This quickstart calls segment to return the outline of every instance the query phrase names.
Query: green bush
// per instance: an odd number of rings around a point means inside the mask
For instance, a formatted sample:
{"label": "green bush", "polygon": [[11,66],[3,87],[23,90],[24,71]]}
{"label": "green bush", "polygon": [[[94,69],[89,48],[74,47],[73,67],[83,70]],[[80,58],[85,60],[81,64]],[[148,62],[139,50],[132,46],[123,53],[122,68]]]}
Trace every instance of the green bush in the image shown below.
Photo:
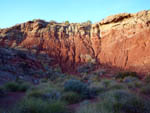
{"label": "green bush", "polygon": [[65,21],[65,25],[66,23],[68,26],[69,22],[70,21]]}
{"label": "green bush", "polygon": [[73,104],[77,103],[81,101],[81,96],[78,94],[74,92],[67,92],[63,94],[62,99],[62,100],[67,102],[69,104]]}
{"label": "green bush", "polygon": [[48,79],[44,78],[46,79],[42,79],[41,82],[43,83],[47,83],[48,81]]}
{"label": "green bush", "polygon": [[24,99],[20,104],[19,102],[19,106],[18,104],[16,108],[13,113],[66,113],[67,111],[67,109],[65,103],[58,101],[50,101],[52,102],[45,101],[41,99],[29,98]]}
{"label": "green bush", "polygon": [[135,88],[139,88],[143,87],[143,85],[142,81],[136,80],[138,81],[135,81],[127,83],[128,88],[134,89]]}
{"label": "green bush", "polygon": [[127,90],[111,90],[100,96],[101,97],[99,102],[97,102],[93,104],[88,104],[84,106],[81,106],[77,112],[78,113],[150,113],[150,102],[149,100],[145,100],[136,95],[131,93]]}
{"label": "green bush", "polygon": [[117,112],[119,113],[121,110],[123,105],[127,99],[130,95],[127,91],[121,90],[114,90],[107,92],[103,95],[102,94],[102,99],[103,99],[99,105],[98,104],[99,108],[101,108],[100,110],[107,112],[112,112],[117,113]]}
{"label": "green bush", "polygon": [[41,91],[43,90],[38,90],[37,89],[33,90],[27,93],[27,95],[28,97],[41,98],[45,92]]}
{"label": "green bush", "polygon": [[124,83],[128,83],[138,81],[140,80],[136,77],[135,77],[128,76],[124,78],[123,81]]}
{"label": "green bush", "polygon": [[5,84],[5,86],[6,90],[13,91],[14,91],[14,92],[19,90],[20,85],[15,82],[9,82]]}
{"label": "green bush", "polygon": [[31,84],[27,83],[24,83],[20,84],[18,92],[19,91],[24,91],[24,92],[28,90],[29,89]]}
{"label": "green bush", "polygon": [[111,85],[109,89],[112,90],[123,89],[127,89],[126,85],[125,85],[121,83],[116,83],[112,85]]}
{"label": "green bush", "polygon": [[150,86],[148,85],[144,87],[143,86],[140,90],[140,93],[147,95],[150,95]]}
{"label": "green bush", "polygon": [[144,77],[144,81],[147,83],[150,83],[150,75],[148,75]]}
{"label": "green bush", "polygon": [[77,93],[81,95],[82,97],[83,98],[87,98],[85,99],[89,98],[92,98],[96,96],[96,92],[95,89],[93,89],[89,88],[88,84],[85,83],[79,80],[71,79],[69,80],[67,80],[64,84],[64,90],[67,91],[72,91]]}
{"label": "green bush", "polygon": [[143,87],[144,83],[141,81],[135,81],[134,83],[136,88],[140,88]]}
{"label": "green bush", "polygon": [[116,76],[116,77],[114,78],[123,80],[125,78],[131,76],[129,77],[134,77],[139,78],[139,77],[136,72],[119,72]]}
{"label": "green bush", "polygon": [[65,103],[64,103],[60,101],[54,101],[56,102],[51,102],[53,103],[49,104],[50,113],[66,113],[67,111]]}
{"label": "green bush", "polygon": [[101,82],[91,82],[90,87],[89,85],[90,89],[94,89],[96,91],[96,95],[98,95],[105,92],[106,90],[107,92],[107,88],[105,88]]}
{"label": "green bush", "polygon": [[100,81],[102,82],[97,82],[91,83],[90,87],[93,89],[95,89],[98,94],[104,93],[104,92],[112,90],[121,89],[127,89],[127,86],[125,84],[117,82],[117,81],[109,79],[104,79],[102,80]]}
{"label": "green bush", "polygon": [[22,83],[20,84],[16,82],[9,82],[7,83],[3,86],[7,89],[6,90],[14,92],[19,91],[23,91],[23,92],[30,88],[30,85],[27,83]]}
{"label": "green bush", "polygon": [[[97,105],[95,104],[89,104],[82,106],[75,112],[78,113],[107,113],[105,112],[101,112],[97,109]],[[110,111],[109,113],[111,113]]]}
{"label": "green bush", "polygon": [[110,113],[108,112],[117,113],[123,112],[128,113],[149,113],[150,104],[149,102],[143,99],[136,95],[131,93],[127,90],[114,90],[107,92],[102,96],[103,98],[103,99],[99,105],[100,110],[104,111]]}
{"label": "green bush", "polygon": [[92,71],[93,71],[93,70],[95,66],[95,64],[94,63],[90,63],[89,61],[89,63],[82,65],[77,68],[77,72],[82,73],[88,73]]}
{"label": "green bush", "polygon": [[101,83],[104,88],[108,88],[112,86],[110,85],[114,85],[112,84],[116,83],[116,81],[109,79],[103,79],[101,82]]}
{"label": "green bush", "polygon": [[60,100],[61,96],[60,92],[53,89],[36,89],[32,90],[27,93],[27,97],[32,98],[40,98],[46,100],[51,100],[49,101],[54,100]]}

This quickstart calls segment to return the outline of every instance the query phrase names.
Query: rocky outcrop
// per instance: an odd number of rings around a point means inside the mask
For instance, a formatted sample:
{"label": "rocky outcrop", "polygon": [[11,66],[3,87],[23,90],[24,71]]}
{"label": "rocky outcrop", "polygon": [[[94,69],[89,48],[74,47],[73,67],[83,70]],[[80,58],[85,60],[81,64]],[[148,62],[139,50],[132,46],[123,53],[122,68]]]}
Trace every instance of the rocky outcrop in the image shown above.
{"label": "rocky outcrop", "polygon": [[124,69],[128,69],[133,70],[139,72],[149,72],[150,70],[150,49],[148,45],[150,44],[150,11],[141,11],[141,12],[134,14],[122,14],[109,17],[105,19],[100,22],[101,36],[101,53],[99,54],[99,58],[101,62],[101,63],[106,64]]}
{"label": "rocky outcrop", "polygon": [[123,69],[128,69],[133,71],[142,72],[148,72],[150,69],[150,50],[148,46],[150,43],[150,11],[141,11],[141,12],[134,14],[123,13],[121,14],[110,16],[96,24],[84,23],[80,24],[78,23],[58,23],[53,21],[51,22],[47,22],[40,20],[29,21],[25,23],[17,25],[13,27],[6,29],[0,29],[0,45],[4,47],[8,46],[12,48],[25,48],[29,51],[36,54],[45,53],[54,58],[60,65],[64,70],[74,70],[76,66],[77,66],[83,63],[90,62],[94,63],[95,62]]}

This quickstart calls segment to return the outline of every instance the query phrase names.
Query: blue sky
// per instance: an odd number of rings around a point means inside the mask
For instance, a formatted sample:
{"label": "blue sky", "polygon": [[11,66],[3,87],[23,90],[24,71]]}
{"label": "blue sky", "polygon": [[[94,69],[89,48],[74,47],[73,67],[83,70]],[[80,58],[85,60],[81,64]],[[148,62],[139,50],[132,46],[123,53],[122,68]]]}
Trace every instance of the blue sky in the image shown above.
{"label": "blue sky", "polygon": [[0,0],[0,28],[3,28],[12,26],[16,24],[25,22],[29,20],[38,19],[43,19],[47,21],[54,20],[60,22],[64,22],[62,21],[68,20],[71,22],[83,22],[89,20],[90,20],[94,23],[99,21],[104,18],[110,15],[125,12],[133,13],[141,10],[145,10],[150,9],[150,0]]}

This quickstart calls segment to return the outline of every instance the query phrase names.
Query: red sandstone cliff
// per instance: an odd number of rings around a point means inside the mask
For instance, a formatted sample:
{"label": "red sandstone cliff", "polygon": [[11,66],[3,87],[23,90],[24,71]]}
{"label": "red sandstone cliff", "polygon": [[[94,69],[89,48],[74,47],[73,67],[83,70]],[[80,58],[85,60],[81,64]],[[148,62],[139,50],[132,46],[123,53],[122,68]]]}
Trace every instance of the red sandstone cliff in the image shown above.
{"label": "red sandstone cliff", "polygon": [[142,72],[148,72],[150,69],[150,47],[149,49],[150,41],[150,11],[142,11],[135,14],[128,14],[126,13],[115,15],[108,17],[100,22],[92,25],[88,23],[77,24],[77,23],[68,24],[52,22],[46,22],[42,20],[29,21],[25,23],[17,25],[13,27],[6,29],[0,29],[0,46],[6,46],[14,48],[22,48],[27,49],[32,52],[38,53],[45,53],[55,58],[58,63],[65,69],[69,69],[71,66],[73,70],[78,64],[89,62],[99,62],[102,64],[107,64],[107,65],[124,69],[129,69],[133,71]]}

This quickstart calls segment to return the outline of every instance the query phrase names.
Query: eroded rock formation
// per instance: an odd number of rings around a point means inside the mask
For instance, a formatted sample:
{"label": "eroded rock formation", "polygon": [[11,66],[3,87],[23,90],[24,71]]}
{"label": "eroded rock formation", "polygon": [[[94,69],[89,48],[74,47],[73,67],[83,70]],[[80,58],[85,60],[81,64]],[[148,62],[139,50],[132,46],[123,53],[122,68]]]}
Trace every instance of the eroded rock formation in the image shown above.
{"label": "eroded rock formation", "polygon": [[13,48],[23,48],[28,50],[37,54],[42,53],[48,54],[50,56],[55,58],[56,60],[64,70],[68,70],[74,69],[78,65],[87,62],[97,62],[111,66],[134,71],[141,72],[148,72],[150,69],[150,47],[149,49],[150,41],[150,11],[141,11],[141,12],[134,14],[123,13],[121,14],[110,16],[96,24],[84,23],[81,24],[77,23],[73,23],[69,24],[52,22],[47,22],[40,20],[29,21],[25,23],[17,25],[13,27],[5,29],[0,29],[0,46],[7,46]]}

